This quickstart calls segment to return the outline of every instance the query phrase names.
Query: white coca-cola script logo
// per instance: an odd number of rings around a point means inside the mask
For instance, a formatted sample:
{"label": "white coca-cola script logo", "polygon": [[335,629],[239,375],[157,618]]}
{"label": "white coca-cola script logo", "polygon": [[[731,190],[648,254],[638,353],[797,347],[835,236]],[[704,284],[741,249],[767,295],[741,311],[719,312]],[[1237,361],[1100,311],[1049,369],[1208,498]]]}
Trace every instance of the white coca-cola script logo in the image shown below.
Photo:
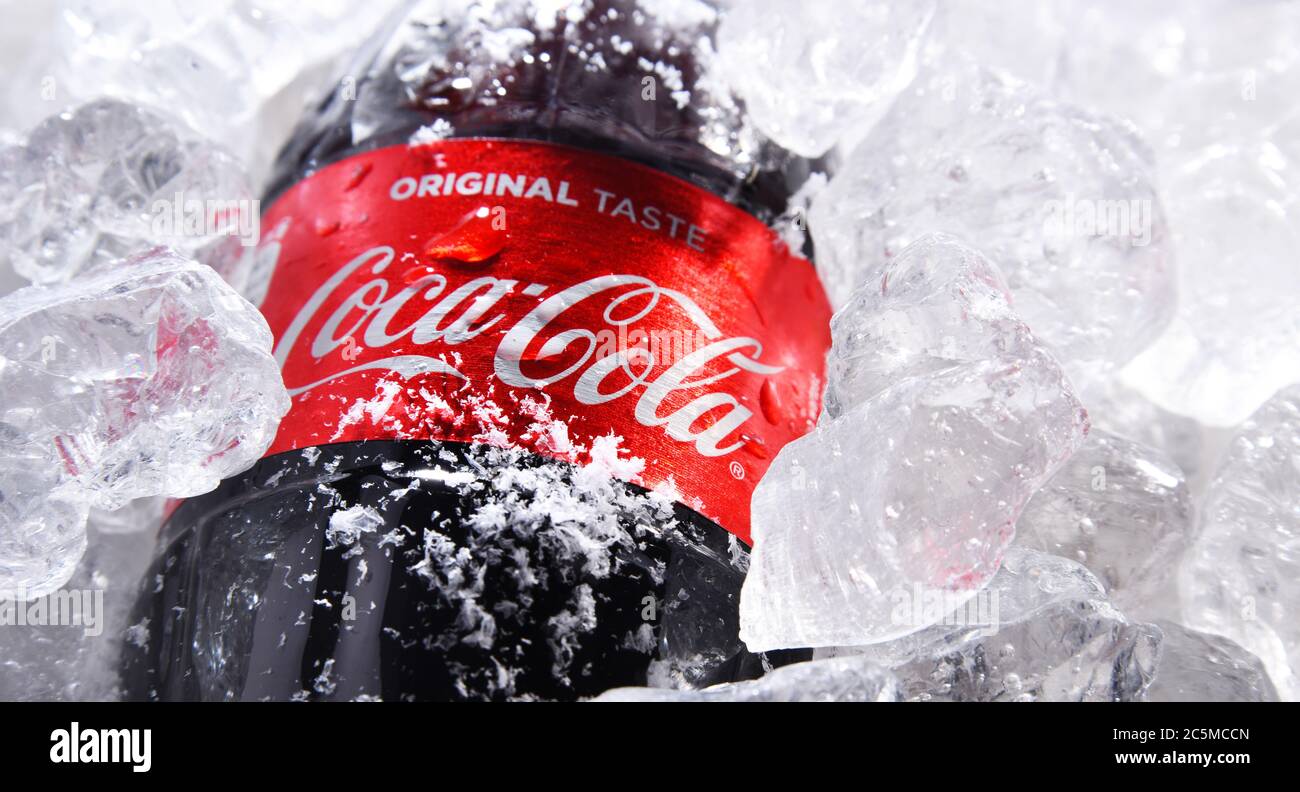
{"label": "white coca-cola script logo", "polygon": [[[738,430],[753,414],[730,393],[706,389],[743,371],[770,377],[785,368],[761,363],[762,344],[752,337],[727,337],[688,296],[638,275],[616,274],[590,278],[548,296],[506,329],[494,353],[493,368],[496,377],[510,387],[554,390],[558,385],[571,387],[573,400],[585,405],[602,404],[624,398],[635,399],[631,415],[643,426],[661,428],[670,438],[693,445],[703,457],[723,456],[743,446]],[[445,275],[430,272],[393,294],[388,279],[374,277],[346,295],[310,342],[310,354],[318,361],[356,337],[368,348],[382,350],[410,338],[403,346],[439,343],[454,348],[508,321],[505,312],[496,312],[503,298],[514,293],[519,281],[488,276],[474,278],[451,290]],[[598,356],[598,333],[613,328],[624,331],[667,301],[688,318],[705,342],[665,366],[644,348],[622,348]],[[294,318],[278,342],[274,353],[282,368],[299,343],[300,336],[344,282],[363,267],[379,277],[395,259],[394,248],[379,245],[355,257],[318,288]],[[305,384],[285,383],[293,396],[362,370],[387,370],[403,377],[434,373],[467,381],[467,376],[441,356],[398,354],[357,365]],[[524,373],[525,353],[532,348],[532,362],[572,355],[575,360],[561,371],[537,378]],[[428,310],[403,328],[391,325],[413,299],[428,302]],[[591,316],[591,300],[603,300],[602,328],[578,327],[577,316]],[[698,393],[675,409],[664,408],[671,393]],[[545,284],[529,284],[520,293],[537,297],[550,290]],[[706,427],[693,426],[708,414],[716,416]]]}

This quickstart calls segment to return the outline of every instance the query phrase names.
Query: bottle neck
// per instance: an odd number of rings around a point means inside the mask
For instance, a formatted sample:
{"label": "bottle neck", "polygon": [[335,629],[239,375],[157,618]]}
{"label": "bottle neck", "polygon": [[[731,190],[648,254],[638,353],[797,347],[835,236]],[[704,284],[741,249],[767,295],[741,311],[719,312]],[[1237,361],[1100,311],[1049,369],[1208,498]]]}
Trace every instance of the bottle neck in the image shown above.
{"label": "bottle neck", "polygon": [[280,156],[266,197],[268,205],[293,183],[324,166],[357,153],[406,142],[423,128],[451,138],[512,138],[556,143],[640,162],[701,187],[769,223],[785,211],[790,196],[820,164],[792,155],[763,138],[749,126],[741,105],[711,75],[712,36],[717,20],[706,19],[688,26],[668,27],[645,15],[632,0],[596,0],[581,20],[562,19],[549,28],[503,11],[491,19],[472,14],[444,19],[418,2],[398,15],[375,36],[316,112],[308,114]]}

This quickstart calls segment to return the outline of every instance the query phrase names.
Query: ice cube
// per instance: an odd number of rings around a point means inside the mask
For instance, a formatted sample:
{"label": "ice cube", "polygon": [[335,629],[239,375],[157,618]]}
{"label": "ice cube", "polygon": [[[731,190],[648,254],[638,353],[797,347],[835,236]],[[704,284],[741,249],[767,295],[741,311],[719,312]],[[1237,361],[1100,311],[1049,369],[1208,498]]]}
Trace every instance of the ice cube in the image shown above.
{"label": "ice cube", "polygon": [[960,0],[941,4],[929,32],[922,59],[928,64],[956,57],[966,57],[982,65],[1006,71],[1021,79],[1040,85],[1051,84],[1062,64],[1062,55],[1066,45],[1078,46],[1078,36],[1063,13],[1062,5],[1073,0]]}
{"label": "ice cube", "polygon": [[974,248],[944,234],[931,234],[911,245],[903,254],[885,262],[886,271],[873,283],[860,289],[832,319],[833,346],[828,357],[828,383],[825,396],[826,414],[833,419],[903,380],[920,379],[1003,356],[1031,356],[1036,343],[1028,327],[1010,309],[1010,295],[998,269]]}
{"label": "ice cube", "polygon": [[886,111],[895,97],[915,76],[919,46],[936,7],[934,0],[866,0],[848,4],[834,0],[811,0],[800,5],[797,25],[778,22],[787,13],[788,5],[780,0],[746,0],[729,9],[718,30],[718,49],[721,72],[742,98],[757,127],[788,150],[810,158],[822,155],[840,140],[859,140]]}
{"label": "ice cube", "polygon": [[363,73],[337,74],[338,60],[361,46],[399,2],[395,0],[376,0],[361,4],[339,0],[324,0],[307,4],[285,0],[211,0],[199,4],[184,0],[154,0],[146,9],[132,0],[64,0],[47,4],[51,11],[47,23],[31,26],[37,38],[5,92],[10,117],[27,127],[49,112],[105,96],[167,110],[248,162],[258,184],[307,103],[332,75],[352,89],[367,76]]}
{"label": "ice cube", "polygon": [[992,577],[1014,533],[1014,522],[1029,497],[1078,447],[1087,431],[1087,418],[1062,370],[1009,308],[995,268],[974,250],[942,235],[923,238],[894,258],[875,282],[865,285],[833,320],[826,416],[812,433],[784,447],[756,489],[752,503],[754,550],[740,605],[742,637],[751,650],[872,643],[889,640],[926,627],[931,622],[896,612],[897,601],[923,591],[957,603],[972,596]]}
{"label": "ice cube", "polygon": [[48,119],[30,132],[26,144],[0,150],[0,269],[7,265],[36,284],[64,282],[91,267],[164,244],[183,254],[202,257],[212,263],[234,261],[227,248],[232,243],[256,244],[256,212],[246,177],[236,160],[182,125],[156,112],[114,100],[99,100]]}
{"label": "ice cube", "polygon": [[0,606],[25,610],[21,622],[11,618],[0,632],[0,700],[13,701],[58,700],[95,701],[116,699],[120,696],[117,670],[121,644],[140,579],[151,558],[155,536],[149,533],[105,534],[91,526],[88,547],[64,586],[43,600],[0,602]]}
{"label": "ice cube", "polygon": [[1300,378],[1300,317],[1293,307],[1300,296],[1300,273],[1291,262],[1296,243],[1294,163],[1300,152],[1295,143],[1300,114],[1291,98],[1300,90],[1300,7],[1290,3],[1213,0],[1178,9],[1157,0],[1126,3],[1089,3],[1085,14],[1073,14],[1074,32],[1056,87],[1066,97],[1131,119],[1156,146],[1172,239],[1180,264],[1178,312],[1165,334],[1126,368],[1124,379],[1164,409],[1219,428],[1239,424],[1278,389]]}
{"label": "ice cube", "polygon": [[150,496],[187,497],[211,490],[220,480],[251,465],[269,445],[290,402],[271,352],[272,339],[264,319],[211,269],[161,248],[94,270],[65,285],[23,288],[0,299],[0,426],[0,597],[20,591],[38,597],[66,582],[84,546],[84,524],[89,507],[115,509],[133,499]]}
{"label": "ice cube", "polygon": [[1154,679],[1147,691],[1147,701],[1200,701],[1219,702],[1242,701],[1277,701],[1277,693],[1260,660],[1237,644],[1223,637],[1197,632],[1168,621],[1156,622],[1162,633],[1160,657]]}
{"label": "ice cube", "polygon": [[1291,98],[1300,86],[1299,10],[1292,3],[1213,0],[1177,5],[1161,0],[963,0],[944,4],[932,28],[926,56],[931,61],[965,54],[985,66],[1001,69],[1046,88],[1064,100],[1132,121],[1161,151],[1192,150],[1269,131],[1297,114]]}
{"label": "ice cube", "polygon": [[[5,404],[5,412],[0,421],[0,437],[3,441],[0,453],[0,602],[6,599],[20,600],[45,594],[57,588],[71,577],[86,547],[85,527],[89,505],[74,495],[55,492],[58,460],[40,450],[22,447],[31,443],[9,424],[11,410]],[[5,371],[0,368],[0,381],[4,380]]]}
{"label": "ice cube", "polygon": [[1300,87],[1300,48],[1295,44],[1300,25],[1300,9],[1285,3],[1235,3],[1216,0],[1178,11],[1156,1],[1122,5],[1106,13],[1094,8],[1080,22],[1079,32],[1086,45],[1069,49],[1069,64],[1059,88],[1078,99],[1131,117],[1157,146],[1169,222],[1180,265],[1178,311],[1166,332],[1124,370],[1124,380],[1164,409],[1218,428],[1240,423],[1278,389],[1300,377],[1300,315],[1293,309],[1300,294],[1300,275],[1290,257],[1296,245],[1294,161],[1300,152],[1294,144],[1298,113],[1290,99]]}
{"label": "ice cube", "polygon": [[1195,629],[1229,638],[1262,659],[1281,697],[1290,701],[1300,695],[1294,673],[1300,666],[1300,624],[1293,615],[1300,606],[1300,385],[1293,385],[1274,396],[1239,428],[1199,510],[1198,535],[1181,570],[1180,589],[1183,599],[1183,623]]}
{"label": "ice cube", "polygon": [[1213,426],[1232,426],[1244,420],[1275,392],[1300,378],[1300,273],[1294,259],[1300,242],[1295,206],[1297,187],[1293,163],[1272,143],[1243,145],[1228,143],[1211,147],[1170,173],[1166,181],[1171,226],[1174,230],[1181,272],[1177,315],[1163,336],[1124,370],[1124,380],[1163,408]]}
{"label": "ice cube", "polygon": [[1094,429],[1081,449],[1030,500],[1016,524],[1016,544],[1068,558],[1083,564],[1101,580],[1112,602],[1128,616],[1150,621],[1158,616],[1177,617],[1179,613],[1175,571],[1191,539],[1192,524],[1188,490],[1182,472],[1175,463],[1158,450]]}
{"label": "ice cube", "polygon": [[1219,438],[1223,430],[1203,426],[1195,420],[1163,409],[1137,391],[1115,380],[1101,393],[1094,395],[1086,404],[1092,426],[1157,449],[1171,459],[1182,471],[1193,493],[1203,491],[1202,482],[1217,464],[1226,443]]}
{"label": "ice cube", "polygon": [[848,656],[798,663],[777,668],[759,679],[716,685],[699,690],[678,690],[663,688],[616,688],[599,696],[593,701],[602,702],[852,702],[895,701],[898,697],[897,682],[891,673],[860,657]]}
{"label": "ice cube", "polygon": [[824,650],[829,655],[860,654],[862,658],[891,670],[898,677],[903,699],[912,700],[979,701],[1108,701],[1141,699],[1156,670],[1161,631],[1151,625],[1131,623],[1107,601],[1100,582],[1083,567],[1071,560],[1016,547],[1008,550],[1003,565],[986,590],[979,593],[978,609],[970,602],[945,616],[941,623],[896,641],[861,648]]}
{"label": "ice cube", "polygon": [[1243,2],[1216,0],[1175,6],[1161,0],[1094,2],[1056,3],[1057,12],[1073,34],[1062,52],[1054,89],[1067,99],[1133,120],[1162,152],[1187,151],[1256,135],[1297,114],[1292,98],[1300,87],[1300,45],[1300,8],[1285,2]]}
{"label": "ice cube", "polygon": [[1153,185],[1148,151],[1128,126],[1052,100],[1013,78],[960,62],[923,72],[842,166],[828,188],[815,197],[808,221],[817,247],[819,270],[835,305],[842,305],[854,287],[877,280],[888,261],[923,234],[940,230],[963,238],[989,256],[1004,274],[1019,314],[1060,356],[1076,385],[1089,392],[1156,338],[1174,311],[1175,281],[1160,201]]}

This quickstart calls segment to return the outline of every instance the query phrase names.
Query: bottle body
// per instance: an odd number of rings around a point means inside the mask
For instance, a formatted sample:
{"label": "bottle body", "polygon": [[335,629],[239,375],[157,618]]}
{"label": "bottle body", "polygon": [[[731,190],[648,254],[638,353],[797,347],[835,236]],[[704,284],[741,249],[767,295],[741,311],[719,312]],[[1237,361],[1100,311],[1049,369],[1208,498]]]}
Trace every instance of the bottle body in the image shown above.
{"label": "bottle body", "polygon": [[546,25],[484,18],[463,52],[448,44],[466,31],[443,29],[411,9],[382,37],[353,97],[346,80],[286,147],[252,278],[295,404],[267,456],[253,469],[182,505],[167,520],[159,559],[146,581],[123,665],[128,696],[166,699],[574,699],[622,685],[703,685],[761,674],[764,659],[748,654],[738,638],[737,603],[746,564],[748,494],[775,452],[815,421],[828,311],[809,264],[785,250],[753,215],[778,215],[791,169],[762,169],[741,142],[720,156],[702,132],[721,117],[708,107],[646,99],[638,75],[674,74],[648,47],[678,59],[676,80],[690,67],[675,39],[626,3],[598,3],[583,16]]}
{"label": "bottle body", "polygon": [[[731,563],[720,529],[679,506],[674,531],[610,551],[574,552],[547,526],[516,525],[510,530],[483,535],[472,520],[500,490],[437,483],[435,470],[452,480],[477,466],[496,474],[519,465],[542,467],[546,481],[560,487],[572,474],[551,460],[517,458],[488,467],[491,455],[459,443],[376,441],[322,447],[323,456],[338,465],[328,474],[295,451],[272,457],[208,495],[188,501],[169,520],[175,535],[157,562],[135,620],[156,625],[144,646],[128,646],[127,687],[134,697],[169,700],[566,699],[595,695],[608,687],[671,682],[699,685],[758,675],[762,664],[737,641],[736,607],[742,572]],[[356,542],[330,542],[330,519],[340,511],[333,498],[379,515],[383,525],[360,531]],[[635,536],[635,519],[664,518],[635,505],[612,509],[600,505],[603,516],[618,515]],[[644,499],[632,485],[611,481],[609,495],[629,487],[628,504]],[[412,478],[387,472],[398,467],[423,475],[420,487],[411,487]],[[418,536],[403,538],[404,526],[420,526]]]}

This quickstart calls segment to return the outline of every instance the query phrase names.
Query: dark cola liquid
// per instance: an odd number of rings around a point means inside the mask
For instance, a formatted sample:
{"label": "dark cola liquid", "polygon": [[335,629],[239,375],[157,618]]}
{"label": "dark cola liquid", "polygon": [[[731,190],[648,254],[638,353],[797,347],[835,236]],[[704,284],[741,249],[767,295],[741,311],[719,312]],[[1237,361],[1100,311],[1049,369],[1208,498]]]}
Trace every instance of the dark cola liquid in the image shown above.
{"label": "dark cola liquid", "polygon": [[[747,551],[720,527],[683,506],[666,504],[632,484],[592,481],[573,466],[518,451],[427,441],[372,441],[330,445],[272,456],[207,495],[185,501],[164,526],[159,559],[146,577],[124,653],[123,682],[128,698],[174,700],[350,699],[419,700],[576,699],[628,684],[704,685],[758,676],[766,665],[791,658],[752,656],[739,640],[737,610]],[[333,95],[304,120],[280,158],[266,203],[315,169],[358,152],[398,143],[439,118],[451,122],[454,136],[520,138],[564,143],[643,162],[706,188],[768,221],[779,214],[808,167],[743,130],[741,109],[701,88],[697,56],[713,25],[673,29],[637,11],[635,3],[597,3],[584,19],[540,27],[523,15],[482,20],[440,19],[415,6],[380,33]],[[608,541],[592,543],[552,524],[557,496]],[[533,39],[502,60],[502,29],[517,41]],[[691,92],[685,104],[671,94],[682,85]]]}

